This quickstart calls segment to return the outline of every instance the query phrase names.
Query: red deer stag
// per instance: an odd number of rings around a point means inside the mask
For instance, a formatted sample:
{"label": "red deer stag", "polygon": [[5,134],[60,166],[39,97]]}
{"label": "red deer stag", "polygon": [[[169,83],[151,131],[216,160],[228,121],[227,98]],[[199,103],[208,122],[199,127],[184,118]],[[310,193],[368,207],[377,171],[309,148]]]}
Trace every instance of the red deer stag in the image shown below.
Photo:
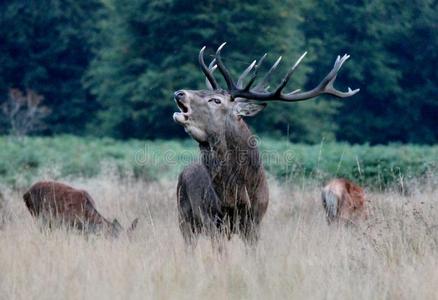
{"label": "red deer stag", "polygon": [[368,215],[365,204],[365,195],[363,189],[350,181],[345,179],[333,179],[323,188],[322,195],[322,201],[327,217],[329,224],[335,221],[339,221],[339,220],[354,224],[358,221],[367,219]]}
{"label": "red deer stag", "polygon": [[[298,90],[288,93],[283,92],[284,88],[306,53],[305,52],[289,70],[279,85],[271,91],[268,83],[269,79],[281,60],[281,56],[260,81],[255,84],[257,71],[266,55],[258,61],[254,61],[240,76],[235,83],[220,56],[225,42],[216,51],[215,57],[208,67],[204,60],[204,46],[199,53],[199,64],[205,76],[209,90],[180,90],[175,92],[174,97],[180,111],[173,114],[174,121],[184,127],[185,131],[199,144],[201,156],[200,162],[189,165],[180,174],[177,189],[177,200],[180,228],[187,244],[193,242],[201,231],[219,230],[228,233],[228,239],[232,233],[239,233],[245,242],[254,242],[258,240],[260,223],[267,209],[269,198],[268,187],[264,170],[255,139],[242,117],[254,116],[271,101],[295,102],[310,99],[322,94],[328,94],[343,98],[352,96],[359,91],[348,88],[347,92],[338,91],[333,87],[338,71],[349,56],[338,57],[333,68],[323,80],[313,90],[302,92]],[[213,75],[216,68],[220,71],[227,85],[227,89],[221,89]]]}
{"label": "red deer stag", "polygon": [[[37,217],[42,217],[51,227],[54,221],[87,232],[101,232],[116,237],[122,232],[123,228],[115,218],[111,223],[101,215],[97,210],[93,199],[86,191],[76,189],[62,183],[50,181],[42,181],[34,184],[23,196],[24,201],[32,216]],[[134,230],[139,219],[135,219],[132,224],[128,232]]]}

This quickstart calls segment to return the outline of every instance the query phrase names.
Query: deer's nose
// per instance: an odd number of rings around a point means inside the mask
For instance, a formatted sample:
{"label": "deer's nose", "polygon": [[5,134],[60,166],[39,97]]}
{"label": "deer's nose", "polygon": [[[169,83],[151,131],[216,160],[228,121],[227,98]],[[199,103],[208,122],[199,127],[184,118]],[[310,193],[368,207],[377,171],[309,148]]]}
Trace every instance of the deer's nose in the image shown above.
{"label": "deer's nose", "polygon": [[180,101],[185,97],[185,93],[182,91],[176,91],[174,94],[175,101],[176,100]]}

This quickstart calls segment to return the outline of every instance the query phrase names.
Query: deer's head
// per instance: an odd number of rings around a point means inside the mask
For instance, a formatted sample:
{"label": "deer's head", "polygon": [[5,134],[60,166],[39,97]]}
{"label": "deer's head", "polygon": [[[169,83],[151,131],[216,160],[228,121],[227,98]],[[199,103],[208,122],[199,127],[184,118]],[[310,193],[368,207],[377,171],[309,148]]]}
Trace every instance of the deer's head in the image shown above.
{"label": "deer's head", "polygon": [[[208,89],[204,90],[180,90],[175,92],[175,100],[180,110],[173,115],[174,121],[183,126],[188,134],[201,144],[207,142],[210,136],[219,134],[225,130],[226,122],[240,121],[242,117],[255,115],[265,107],[269,101],[278,101],[295,102],[310,99],[322,94],[330,94],[342,98],[350,97],[357,93],[360,89],[352,90],[349,87],[347,92],[338,91],[332,86],[342,65],[349,57],[348,55],[338,56],[332,69],[316,87],[309,91],[296,90],[288,93],[282,92],[288,81],[306,54],[305,52],[289,70],[279,85],[275,89],[269,90],[269,79],[281,61],[281,57],[275,62],[267,73],[256,84],[257,71],[265,58],[266,54],[258,61],[254,60],[243,72],[235,83],[230,73],[223,63],[221,57],[221,51],[225,44],[224,42],[217,50],[214,58],[208,67],[204,62],[204,46],[199,53],[199,63],[205,76]],[[221,89],[213,75],[216,68],[220,71],[227,85],[227,89]]]}
{"label": "deer's head", "polygon": [[[123,231],[124,230],[120,223],[119,223],[117,219],[114,219],[112,223],[110,223],[109,233],[111,237],[117,238]],[[138,223],[138,218],[137,218],[133,220],[130,227],[126,231],[129,236],[136,228]]]}

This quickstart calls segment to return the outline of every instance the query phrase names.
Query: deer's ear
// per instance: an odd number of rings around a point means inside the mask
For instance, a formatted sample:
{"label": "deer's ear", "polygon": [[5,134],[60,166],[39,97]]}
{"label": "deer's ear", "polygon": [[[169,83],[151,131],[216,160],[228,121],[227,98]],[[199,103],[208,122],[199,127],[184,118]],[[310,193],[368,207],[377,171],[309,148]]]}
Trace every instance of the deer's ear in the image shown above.
{"label": "deer's ear", "polygon": [[112,224],[114,227],[115,228],[118,230],[121,230],[122,228],[122,227],[118,221],[117,219],[114,219],[112,223]]}
{"label": "deer's ear", "polygon": [[135,219],[134,219],[129,229],[131,231],[135,230],[137,226],[139,219],[137,218]]}
{"label": "deer's ear", "polygon": [[241,101],[243,102],[236,102],[235,106],[234,107],[234,112],[236,115],[246,117],[255,115],[264,109],[267,105],[266,103],[247,102]]}

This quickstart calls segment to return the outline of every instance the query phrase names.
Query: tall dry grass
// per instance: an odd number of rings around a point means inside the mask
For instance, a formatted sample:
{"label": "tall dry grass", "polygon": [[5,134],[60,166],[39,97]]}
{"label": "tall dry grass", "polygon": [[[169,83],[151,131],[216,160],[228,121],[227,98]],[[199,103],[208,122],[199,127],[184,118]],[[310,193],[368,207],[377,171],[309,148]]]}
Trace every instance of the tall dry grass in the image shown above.
{"label": "tall dry grass", "polygon": [[80,234],[63,230],[46,231],[39,228],[37,223],[31,218],[22,202],[20,193],[3,188],[6,204],[3,212],[6,222],[0,232],[0,299],[9,299],[246,299],[438,299],[438,209],[436,184],[411,187],[409,196],[393,191],[369,193],[371,216],[366,223],[356,227],[328,226],[323,215],[319,189],[311,184],[277,183],[272,181],[270,185],[271,203],[263,223],[261,240],[255,249],[249,249],[236,237],[226,244],[226,249],[221,255],[213,251],[208,238],[202,238],[194,250],[186,249],[178,229],[176,215],[175,182],[158,182],[144,183],[106,174],[93,179],[68,181],[74,185],[87,189],[94,197],[99,211],[109,218],[117,217],[126,227],[134,217],[140,217],[139,227],[131,238],[124,236],[115,240],[97,236],[86,237]]}

